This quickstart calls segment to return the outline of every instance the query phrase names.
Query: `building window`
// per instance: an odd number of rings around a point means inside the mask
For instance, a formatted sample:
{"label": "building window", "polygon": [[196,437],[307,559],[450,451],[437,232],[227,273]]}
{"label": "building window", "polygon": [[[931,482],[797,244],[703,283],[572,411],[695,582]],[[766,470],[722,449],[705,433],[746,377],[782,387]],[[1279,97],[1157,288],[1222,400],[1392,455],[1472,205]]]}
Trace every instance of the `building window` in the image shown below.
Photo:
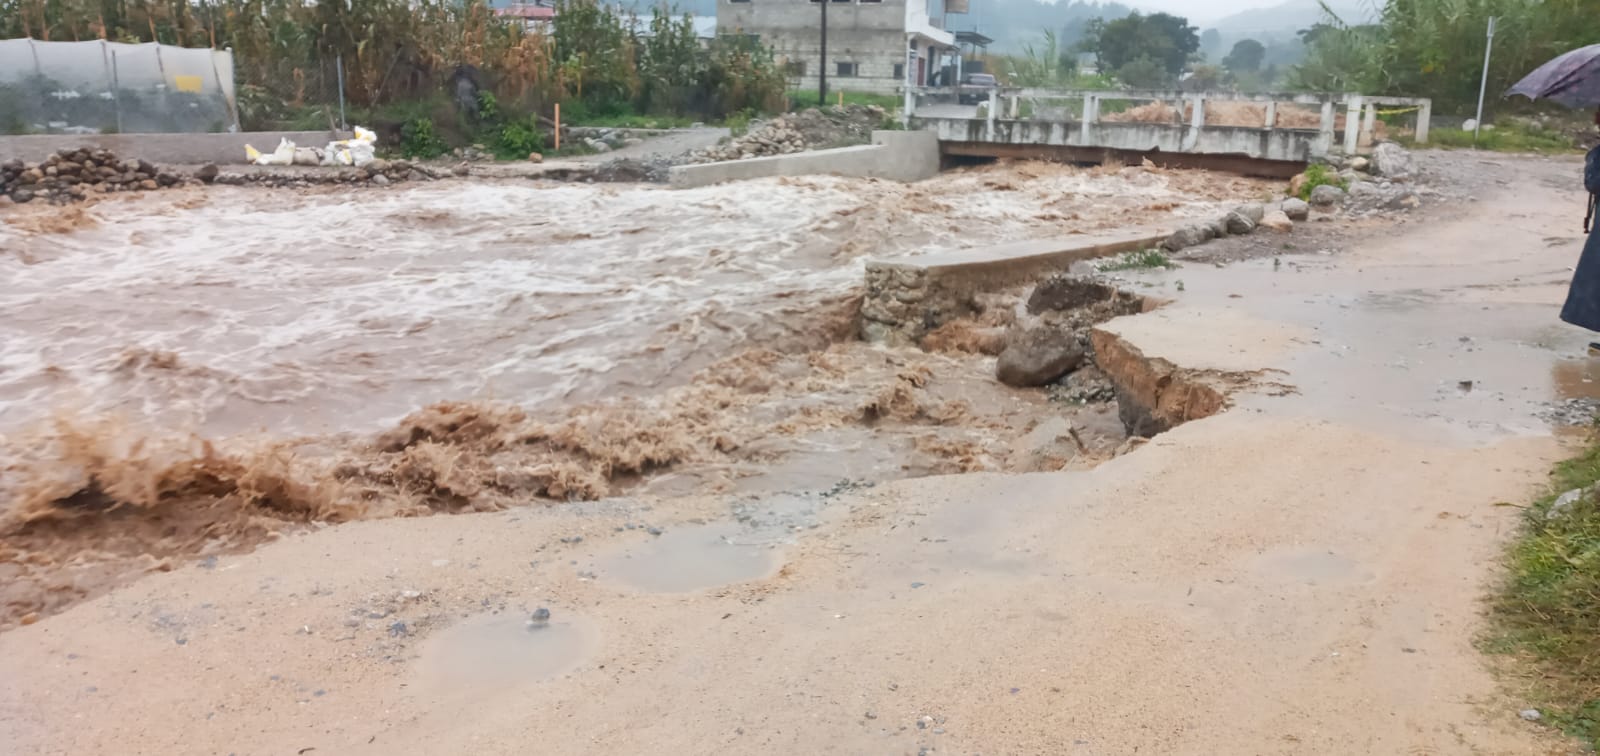
{"label": "building window", "polygon": [[838,62],[836,65],[836,76],[841,77],[856,77],[858,74],[858,64],[853,62]]}
{"label": "building window", "polygon": [[785,65],[785,72],[788,77],[803,78],[806,74],[806,62],[802,60],[800,61],[788,61]]}
{"label": "building window", "polygon": [[893,67],[893,77],[897,80],[904,80],[905,76],[905,63],[896,63]]}

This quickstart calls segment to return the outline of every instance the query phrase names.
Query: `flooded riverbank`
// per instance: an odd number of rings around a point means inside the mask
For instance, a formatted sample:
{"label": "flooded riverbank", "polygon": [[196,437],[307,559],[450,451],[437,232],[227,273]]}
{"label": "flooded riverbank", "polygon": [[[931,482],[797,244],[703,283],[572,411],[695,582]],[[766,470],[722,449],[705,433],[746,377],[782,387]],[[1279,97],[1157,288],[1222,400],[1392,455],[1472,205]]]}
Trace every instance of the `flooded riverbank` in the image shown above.
{"label": "flooded riverbank", "polygon": [[69,604],[142,570],[168,568],[178,559],[248,547],[289,525],[376,517],[505,508],[545,499],[596,498],[626,491],[660,496],[829,486],[841,479],[883,480],[935,473],[1007,469],[1037,452],[1010,446],[1049,416],[1068,415],[1094,432],[1071,441],[1049,464],[1093,464],[1121,442],[1114,412],[1052,405],[1042,392],[1002,388],[983,355],[878,349],[852,341],[863,259],[1199,218],[1264,189],[1262,183],[1210,174],[1018,164],[952,173],[918,185],[826,178],[780,179],[677,192],[652,187],[454,182],[357,192],[196,188],[102,201],[65,220],[43,207],[15,208],[2,218],[0,267],[11,285],[0,294],[0,567],[6,579],[0,625]]}

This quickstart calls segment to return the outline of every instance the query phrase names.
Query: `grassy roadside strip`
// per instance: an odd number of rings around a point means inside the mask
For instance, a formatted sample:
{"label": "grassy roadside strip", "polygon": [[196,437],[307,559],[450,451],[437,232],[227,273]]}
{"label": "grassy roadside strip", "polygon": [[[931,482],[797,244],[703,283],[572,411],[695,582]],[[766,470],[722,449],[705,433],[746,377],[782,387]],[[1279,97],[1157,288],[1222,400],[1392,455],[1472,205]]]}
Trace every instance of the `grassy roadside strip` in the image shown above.
{"label": "grassy roadside strip", "polygon": [[[1507,574],[1490,601],[1491,629],[1483,640],[1484,651],[1510,656],[1513,662],[1506,668],[1526,686],[1522,692],[1541,714],[1541,720],[1593,745],[1600,740],[1600,503],[1593,492],[1600,479],[1600,439],[1593,437],[1582,454],[1555,467],[1550,493],[1526,508],[1524,527],[1506,551]],[[1580,489],[1580,495],[1562,495]]]}

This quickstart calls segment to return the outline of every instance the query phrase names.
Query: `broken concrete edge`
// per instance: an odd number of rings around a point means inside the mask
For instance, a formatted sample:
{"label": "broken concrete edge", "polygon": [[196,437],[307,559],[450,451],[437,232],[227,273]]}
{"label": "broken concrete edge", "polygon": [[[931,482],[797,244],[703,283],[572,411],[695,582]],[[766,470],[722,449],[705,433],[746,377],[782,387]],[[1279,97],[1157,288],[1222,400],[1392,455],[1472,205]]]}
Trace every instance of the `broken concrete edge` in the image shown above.
{"label": "broken concrete edge", "polygon": [[695,188],[733,181],[782,176],[825,175],[885,179],[906,182],[925,180],[938,174],[940,163],[939,146],[936,136],[928,132],[908,131],[873,131],[871,144],[731,161],[675,166],[669,170],[668,185],[678,189]]}
{"label": "broken concrete edge", "polygon": [[974,313],[974,296],[1026,284],[1051,273],[1067,271],[1074,263],[1154,248],[1171,234],[1165,230],[1145,230],[1123,234],[1019,242],[915,257],[869,260],[865,267],[867,290],[862,306],[859,334],[864,341],[902,346],[919,344],[924,335],[951,321]]}
{"label": "broken concrete edge", "polygon": [[1148,438],[1188,422],[1216,415],[1231,406],[1231,397],[1240,390],[1258,383],[1262,373],[1182,368],[1163,358],[1148,356],[1138,347],[1111,328],[1101,326],[1091,329],[1090,338],[1096,364],[1111,381],[1116,393],[1120,419],[1130,436]]}

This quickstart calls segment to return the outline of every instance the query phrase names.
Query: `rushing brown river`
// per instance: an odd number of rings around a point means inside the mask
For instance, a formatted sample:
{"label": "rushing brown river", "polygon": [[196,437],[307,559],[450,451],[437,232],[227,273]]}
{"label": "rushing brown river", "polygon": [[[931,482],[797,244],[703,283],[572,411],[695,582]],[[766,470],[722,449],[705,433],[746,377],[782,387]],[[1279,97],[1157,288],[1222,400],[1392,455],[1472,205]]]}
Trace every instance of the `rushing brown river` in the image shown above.
{"label": "rushing brown river", "polygon": [[[1118,228],[1174,224],[1260,192],[1257,182],[1209,174],[1020,164],[951,173],[917,185],[821,177],[765,180],[684,191],[621,185],[452,181],[368,191],[194,188],[107,199],[86,208],[19,207],[0,218],[0,579],[10,578],[0,621],[86,596],[129,565],[247,545],[282,523],[511,506],[536,496],[593,498],[629,488],[665,495],[1005,467],[1003,443],[1027,428],[1043,395],[1000,388],[983,357],[873,348],[850,341],[864,259]],[[49,568],[93,547],[97,567],[64,579]]]}

